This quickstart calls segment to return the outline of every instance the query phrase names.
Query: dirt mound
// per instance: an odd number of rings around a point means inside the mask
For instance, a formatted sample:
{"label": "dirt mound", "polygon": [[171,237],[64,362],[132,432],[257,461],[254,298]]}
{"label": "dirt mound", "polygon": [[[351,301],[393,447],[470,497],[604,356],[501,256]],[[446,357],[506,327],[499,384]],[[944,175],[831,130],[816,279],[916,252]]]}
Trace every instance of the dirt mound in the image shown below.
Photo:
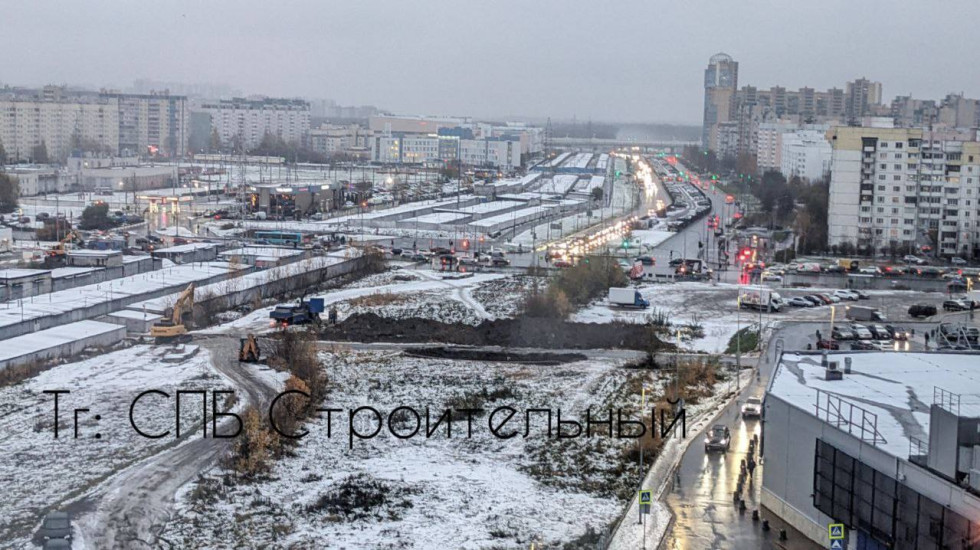
{"label": "dirt mound", "polygon": [[421,357],[444,359],[526,363],[546,365],[556,365],[587,359],[585,355],[578,353],[543,353],[537,352],[524,353],[505,351],[497,352],[465,349],[457,348],[434,347],[415,349],[405,352],[409,355]]}
{"label": "dirt mound", "polygon": [[494,345],[508,347],[539,347],[553,349],[590,349],[613,348],[643,350],[657,350],[672,349],[671,345],[661,341],[644,325],[628,323],[576,323],[547,318],[521,318],[485,321],[475,326],[459,324],[447,324],[428,319],[414,318],[394,319],[384,318],[372,313],[351,315],[337,326],[324,326],[321,332],[321,339],[364,342],[426,342],[481,346]]}

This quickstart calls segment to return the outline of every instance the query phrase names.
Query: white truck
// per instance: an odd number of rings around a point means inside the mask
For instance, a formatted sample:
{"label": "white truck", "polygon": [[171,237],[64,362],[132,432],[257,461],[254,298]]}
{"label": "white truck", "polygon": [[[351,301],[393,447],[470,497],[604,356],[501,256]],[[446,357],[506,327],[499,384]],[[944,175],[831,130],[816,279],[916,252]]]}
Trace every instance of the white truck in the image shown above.
{"label": "white truck", "polygon": [[748,309],[753,309],[765,311],[778,312],[783,308],[784,302],[779,294],[767,288],[761,287],[748,287],[739,289],[738,303],[738,307]]}
{"label": "white truck", "polygon": [[643,309],[649,307],[650,303],[644,298],[640,292],[632,288],[616,288],[614,287],[609,289],[608,300],[610,305],[628,308],[636,308]]}
{"label": "white truck", "polygon": [[862,306],[851,305],[846,308],[845,315],[847,319],[857,321],[867,322],[868,321],[877,321],[884,322],[888,319],[877,308]]}

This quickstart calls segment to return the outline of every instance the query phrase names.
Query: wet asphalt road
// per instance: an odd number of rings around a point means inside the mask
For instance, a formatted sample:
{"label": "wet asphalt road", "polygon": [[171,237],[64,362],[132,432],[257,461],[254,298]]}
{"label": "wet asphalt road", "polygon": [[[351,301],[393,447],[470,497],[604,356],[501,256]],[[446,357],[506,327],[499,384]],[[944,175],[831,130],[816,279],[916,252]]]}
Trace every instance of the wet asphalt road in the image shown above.
{"label": "wet asphalt road", "polygon": [[[759,502],[764,465],[760,463],[746,483],[742,493],[746,506],[745,513],[740,513],[733,496],[738,481],[741,460],[747,459],[749,443],[755,434],[761,438],[761,420],[752,418],[743,419],[740,414],[741,406],[748,397],[762,397],[772,371],[774,359],[782,348],[789,350],[805,348],[805,343],[811,340],[812,325],[808,323],[801,323],[774,332],[765,356],[760,363],[759,377],[751,382],[748,388],[744,388],[738,399],[728,405],[720,414],[716,423],[727,425],[731,431],[732,440],[729,452],[705,452],[703,444],[695,442],[690,446],[674,476],[673,483],[666,500],[675,515],[675,522],[664,542],[664,548],[671,550],[732,549],[771,549],[816,550],[822,547],[809,541],[774,517],[760,510],[761,521],[752,521],[752,511],[760,508]],[[788,541],[778,541],[779,528],[788,528]],[[771,530],[763,532],[761,519],[769,519]]]}

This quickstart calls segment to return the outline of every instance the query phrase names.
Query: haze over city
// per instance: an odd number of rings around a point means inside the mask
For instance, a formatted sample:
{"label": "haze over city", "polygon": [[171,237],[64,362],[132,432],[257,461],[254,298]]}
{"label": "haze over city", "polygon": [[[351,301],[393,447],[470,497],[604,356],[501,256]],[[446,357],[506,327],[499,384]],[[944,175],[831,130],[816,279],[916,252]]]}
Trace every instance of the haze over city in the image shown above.
{"label": "haze over city", "polygon": [[4,2],[0,49],[18,54],[0,58],[0,83],[11,85],[67,84],[126,89],[138,78],[169,82],[225,84],[244,93],[333,99],[343,104],[371,104],[399,113],[454,114],[504,118],[509,116],[625,122],[701,123],[701,67],[710,55],[723,50],[741,61],[740,81],[763,87],[776,84],[823,89],[863,76],[885,83],[885,96],[941,97],[950,91],[980,96],[980,73],[967,65],[980,8],[976,1],[958,0],[936,4],[888,0],[801,2],[750,0],[735,2],[620,1],[610,8],[588,1],[398,2],[291,2],[287,6],[253,1],[127,3],[102,0],[76,3]]}

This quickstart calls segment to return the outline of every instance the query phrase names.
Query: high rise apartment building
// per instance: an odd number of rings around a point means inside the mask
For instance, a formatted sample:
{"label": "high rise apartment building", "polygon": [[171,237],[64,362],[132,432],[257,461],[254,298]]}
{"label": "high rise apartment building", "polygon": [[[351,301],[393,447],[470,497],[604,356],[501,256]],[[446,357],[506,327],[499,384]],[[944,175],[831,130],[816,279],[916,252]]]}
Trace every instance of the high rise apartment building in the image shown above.
{"label": "high rise apartment building", "polygon": [[980,192],[980,147],[975,133],[935,132],[914,128],[836,127],[827,132],[832,151],[828,228],[830,246],[854,246],[862,250],[878,252],[897,250],[927,251],[942,256],[980,257],[980,227],[978,223]]}

